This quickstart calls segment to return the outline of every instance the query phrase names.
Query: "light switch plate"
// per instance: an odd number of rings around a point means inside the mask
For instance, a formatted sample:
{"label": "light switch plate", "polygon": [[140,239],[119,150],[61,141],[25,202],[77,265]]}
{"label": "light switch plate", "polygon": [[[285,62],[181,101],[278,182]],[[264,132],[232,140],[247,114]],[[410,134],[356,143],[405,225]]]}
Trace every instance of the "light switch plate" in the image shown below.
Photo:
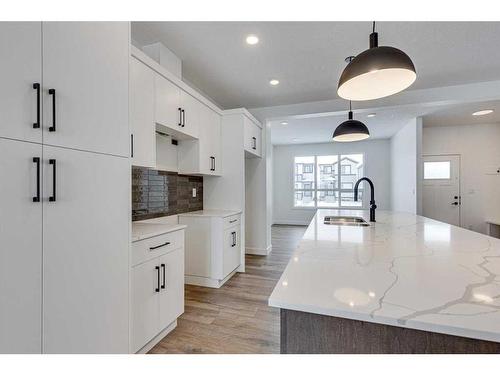
{"label": "light switch plate", "polygon": [[197,188],[193,188],[192,191],[192,197],[196,197],[197,194],[196,189]]}

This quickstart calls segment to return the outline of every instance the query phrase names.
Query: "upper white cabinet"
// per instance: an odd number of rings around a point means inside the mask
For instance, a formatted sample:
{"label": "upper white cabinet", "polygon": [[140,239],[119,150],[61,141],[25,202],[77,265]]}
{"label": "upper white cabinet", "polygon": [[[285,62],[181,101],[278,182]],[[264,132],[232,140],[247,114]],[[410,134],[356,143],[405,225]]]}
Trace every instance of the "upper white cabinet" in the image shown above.
{"label": "upper white cabinet", "polygon": [[42,68],[41,60],[42,56],[41,30],[42,26],[40,22],[0,22],[0,48],[3,52],[1,58],[0,81],[0,137],[5,137],[34,142],[42,143],[41,110]]}
{"label": "upper white cabinet", "polygon": [[154,72],[144,64],[132,56],[130,59],[130,111],[131,139],[132,145],[131,156],[132,164],[136,166],[149,167],[156,167],[156,144],[154,114],[155,109],[154,82],[155,84]]}
{"label": "upper white cabinet", "polygon": [[222,172],[220,143],[221,131],[221,118],[219,114],[204,105],[200,104],[199,113],[199,140],[192,140],[180,141],[178,146],[179,172],[186,174],[196,174],[220,176]]}
{"label": "upper white cabinet", "polygon": [[159,74],[154,72],[155,102],[155,122],[166,127],[180,131],[182,127],[182,110],[180,106],[180,88]]}
{"label": "upper white cabinet", "polygon": [[203,106],[199,101],[189,94],[182,90],[180,98],[182,118],[182,127],[181,131],[187,135],[194,138],[198,138],[198,133],[200,118],[200,112]]}
{"label": "upper white cabinet", "polygon": [[42,251],[42,205],[40,180],[41,176],[40,170],[42,161],[42,145],[0,138],[0,147],[3,156],[0,160],[0,175],[4,177],[0,185],[0,323],[0,353],[41,353],[41,347]]}
{"label": "upper white cabinet", "polygon": [[250,157],[262,157],[262,129],[256,124],[245,116],[244,119],[244,148],[246,152],[245,154]]}
{"label": "upper white cabinet", "polygon": [[43,32],[43,113],[44,143],[52,145],[122,156],[129,156],[129,140],[128,111],[124,110],[128,108],[129,36],[129,22],[44,22],[42,26]]}

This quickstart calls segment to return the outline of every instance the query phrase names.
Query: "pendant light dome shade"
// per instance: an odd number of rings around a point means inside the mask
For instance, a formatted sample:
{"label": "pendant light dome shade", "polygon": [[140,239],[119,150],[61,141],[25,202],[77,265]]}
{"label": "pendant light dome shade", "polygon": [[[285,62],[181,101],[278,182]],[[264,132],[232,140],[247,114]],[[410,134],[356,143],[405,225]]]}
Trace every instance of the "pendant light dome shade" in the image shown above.
{"label": "pendant light dome shade", "polygon": [[354,120],[352,111],[349,111],[349,119],[340,124],[335,130],[333,134],[333,140],[339,142],[350,142],[363,140],[369,138],[370,134],[368,129],[365,124],[357,120]]}
{"label": "pendant light dome shade", "polygon": [[416,72],[414,64],[408,55],[402,51],[396,48],[387,46],[378,46],[378,34],[374,31],[370,36],[370,48],[366,50],[351,60],[342,73],[338,85],[338,95],[344,99],[357,101],[377,99],[395,94],[409,87],[416,79]]}

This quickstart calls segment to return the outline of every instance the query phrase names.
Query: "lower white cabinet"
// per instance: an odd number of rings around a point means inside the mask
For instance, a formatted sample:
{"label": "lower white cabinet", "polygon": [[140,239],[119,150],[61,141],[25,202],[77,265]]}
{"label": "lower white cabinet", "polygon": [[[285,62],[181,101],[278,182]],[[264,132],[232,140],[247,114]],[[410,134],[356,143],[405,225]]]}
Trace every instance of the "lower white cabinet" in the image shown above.
{"label": "lower white cabinet", "polygon": [[153,339],[175,323],[176,319],[184,312],[184,235],[183,231],[179,231],[135,242],[132,249],[134,261],[131,274],[131,305],[132,351],[137,352],[146,346]]}
{"label": "lower white cabinet", "polygon": [[225,216],[221,214],[211,214],[203,211],[183,214],[179,214],[179,223],[187,225],[185,247],[186,259],[185,282],[189,284],[218,288],[224,284],[232,273],[240,266],[242,250],[241,237],[241,213],[235,213]]}

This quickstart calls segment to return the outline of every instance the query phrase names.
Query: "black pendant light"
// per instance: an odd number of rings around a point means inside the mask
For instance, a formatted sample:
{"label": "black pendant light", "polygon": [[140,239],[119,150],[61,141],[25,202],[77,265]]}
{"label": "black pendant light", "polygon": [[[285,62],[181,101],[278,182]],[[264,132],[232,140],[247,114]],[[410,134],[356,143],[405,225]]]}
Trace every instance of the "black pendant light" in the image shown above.
{"label": "black pendant light", "polygon": [[414,64],[408,55],[402,51],[396,48],[387,46],[378,46],[378,35],[375,31],[375,22],[373,22],[373,31],[370,35],[370,48],[355,57],[346,67],[342,73],[338,85],[338,95],[345,99],[358,101],[375,99],[384,97],[395,94],[409,87],[416,79],[416,72]]}
{"label": "black pendant light", "polygon": [[370,134],[368,129],[365,124],[359,121],[353,119],[353,114],[351,106],[351,102],[349,100],[349,106],[348,119],[339,125],[335,130],[333,134],[333,140],[339,142],[350,142],[363,140],[369,138]]}

